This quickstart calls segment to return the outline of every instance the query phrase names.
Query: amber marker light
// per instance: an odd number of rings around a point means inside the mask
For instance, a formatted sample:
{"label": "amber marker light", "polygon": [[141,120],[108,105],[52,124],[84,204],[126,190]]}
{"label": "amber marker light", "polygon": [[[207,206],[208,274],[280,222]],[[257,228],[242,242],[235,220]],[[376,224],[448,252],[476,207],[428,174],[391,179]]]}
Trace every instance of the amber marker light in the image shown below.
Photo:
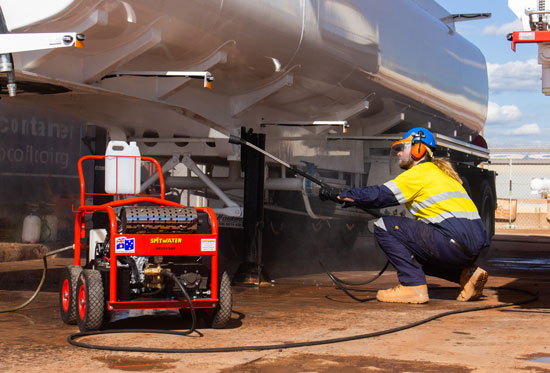
{"label": "amber marker light", "polygon": [[84,44],[85,36],[82,34],[77,34],[76,37],[75,43],[75,47],[83,49],[84,48]]}

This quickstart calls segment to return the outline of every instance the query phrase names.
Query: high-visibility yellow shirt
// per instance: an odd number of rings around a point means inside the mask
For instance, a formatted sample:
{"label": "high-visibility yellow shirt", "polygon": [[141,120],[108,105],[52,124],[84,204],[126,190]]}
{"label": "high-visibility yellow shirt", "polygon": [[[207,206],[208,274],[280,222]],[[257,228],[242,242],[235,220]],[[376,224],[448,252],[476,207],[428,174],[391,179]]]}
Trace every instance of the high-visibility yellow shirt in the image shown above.
{"label": "high-visibility yellow shirt", "polygon": [[457,218],[473,220],[480,219],[477,208],[463,187],[458,181],[444,173],[441,169],[431,162],[423,162],[403,172],[392,181],[383,184],[391,190],[400,204],[404,203],[410,212],[418,219],[436,225],[449,218]]}
{"label": "high-visibility yellow shirt", "polygon": [[402,173],[394,179],[380,186],[369,186],[351,189],[341,192],[339,197],[348,197],[354,200],[353,204],[366,208],[383,208],[404,203],[410,212],[419,220],[432,225],[448,237],[453,239],[473,254],[477,254],[480,248],[489,246],[489,239],[476,207],[463,187],[458,181],[446,174],[433,163],[428,161],[423,161]]}

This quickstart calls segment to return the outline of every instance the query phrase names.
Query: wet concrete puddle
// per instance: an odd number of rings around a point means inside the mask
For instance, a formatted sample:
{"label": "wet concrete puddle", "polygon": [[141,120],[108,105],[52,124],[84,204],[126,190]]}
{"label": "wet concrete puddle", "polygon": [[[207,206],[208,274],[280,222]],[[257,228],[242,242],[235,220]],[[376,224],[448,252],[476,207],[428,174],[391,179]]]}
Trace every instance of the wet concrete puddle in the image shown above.
{"label": "wet concrete puddle", "polygon": [[110,369],[116,369],[126,371],[162,371],[176,368],[174,363],[179,360],[169,359],[136,358],[112,357],[98,357],[93,359],[103,363]]}
{"label": "wet concrete puddle", "polygon": [[542,363],[546,363],[550,364],[550,355],[531,355],[528,357],[524,359],[533,362]]}
{"label": "wet concrete puddle", "polygon": [[254,373],[258,372],[269,373],[302,372],[333,373],[339,373],[343,372],[358,373],[366,371],[374,371],[382,373],[411,372],[434,372],[465,373],[473,371],[469,367],[457,364],[447,364],[428,362],[403,360],[397,359],[388,359],[370,356],[339,356],[327,354],[320,355],[316,354],[299,354],[274,359],[268,358],[266,359],[262,358],[234,367],[220,370],[224,373]]}
{"label": "wet concrete puddle", "polygon": [[550,258],[517,258],[512,257],[508,258],[496,258],[488,260],[489,265],[494,268],[501,268],[519,270],[550,270]]}

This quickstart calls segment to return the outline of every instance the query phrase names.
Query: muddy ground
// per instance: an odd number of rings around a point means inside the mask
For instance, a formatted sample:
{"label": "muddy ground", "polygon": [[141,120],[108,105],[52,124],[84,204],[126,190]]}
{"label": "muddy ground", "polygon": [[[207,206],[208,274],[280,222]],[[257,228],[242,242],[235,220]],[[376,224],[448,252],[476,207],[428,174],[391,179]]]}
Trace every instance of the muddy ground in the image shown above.
{"label": "muddy ground", "polygon": [[[484,298],[475,302],[461,303],[454,300],[459,287],[443,280],[429,278],[430,302],[425,305],[384,304],[372,299],[377,289],[393,286],[396,282],[395,272],[389,271],[354,295],[367,299],[363,302],[354,301],[334,286],[325,274],[319,273],[275,279],[273,286],[250,287],[234,286],[234,312],[228,328],[221,330],[210,329],[199,323],[200,335],[180,336],[145,333],[135,334],[116,334],[87,337],[81,341],[100,345],[188,349],[245,346],[264,346],[356,336],[403,326],[442,313],[527,300],[531,296],[513,289],[527,290],[538,294],[538,300],[521,305],[449,315],[409,329],[385,335],[342,342],[295,348],[277,348],[273,350],[217,353],[143,353],[108,351],[80,348],[67,344],[67,336],[77,331],[77,327],[63,324],[59,315],[56,283],[59,270],[71,260],[67,258],[51,258],[45,289],[34,302],[21,311],[0,314],[0,372],[13,372],[186,371],[209,372],[509,372],[513,371],[550,372],[550,238],[522,235],[500,235],[495,237],[490,256],[483,264],[490,276]],[[24,303],[40,279],[42,259],[0,263],[0,310]],[[137,312],[119,314],[109,325],[109,329],[135,328],[140,329],[185,330],[191,324],[175,311]],[[336,275],[351,281],[359,281],[374,275],[378,271],[340,271]]]}

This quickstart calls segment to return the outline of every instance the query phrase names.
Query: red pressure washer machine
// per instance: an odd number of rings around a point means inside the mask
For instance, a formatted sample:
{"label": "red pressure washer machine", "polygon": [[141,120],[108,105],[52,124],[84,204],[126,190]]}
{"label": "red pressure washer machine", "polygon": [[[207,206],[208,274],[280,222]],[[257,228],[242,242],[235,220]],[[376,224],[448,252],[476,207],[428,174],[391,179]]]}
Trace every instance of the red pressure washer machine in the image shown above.
{"label": "red pressure washer machine", "polygon": [[[214,212],[209,207],[187,207],[165,199],[165,185],[160,165],[154,158],[135,156],[116,156],[115,169],[122,170],[119,165],[122,159],[127,163],[129,158],[134,165],[134,175],[143,162],[156,166],[160,184],[160,195],[141,195],[139,188],[139,178],[134,183],[134,197],[117,200],[100,205],[86,205],[86,197],[94,194],[86,192],[82,165],[84,161],[105,159],[110,156],[83,156],[78,163],[81,193],[80,206],[76,211],[74,245],[74,264],[64,267],[59,287],[59,298],[61,317],[66,324],[78,324],[80,331],[90,331],[100,329],[109,319],[111,313],[116,311],[158,309],[179,309],[183,317],[189,314],[190,305],[187,298],[208,324],[215,328],[224,328],[230,319],[232,304],[232,291],[229,277],[226,272],[218,276],[218,225]],[[108,219],[107,226],[86,230],[86,214],[104,214]],[[81,252],[87,248],[86,265],[81,265]],[[114,193],[101,194],[120,196],[118,188]],[[89,244],[82,244],[87,236]]]}

